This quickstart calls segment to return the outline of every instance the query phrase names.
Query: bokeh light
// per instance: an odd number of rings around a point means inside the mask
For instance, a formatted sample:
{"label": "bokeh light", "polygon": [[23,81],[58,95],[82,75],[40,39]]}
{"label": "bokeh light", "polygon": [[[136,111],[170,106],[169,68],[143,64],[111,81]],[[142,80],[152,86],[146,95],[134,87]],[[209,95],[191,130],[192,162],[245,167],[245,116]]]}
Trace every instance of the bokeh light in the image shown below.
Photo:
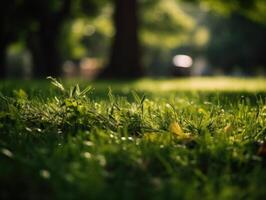
{"label": "bokeh light", "polygon": [[173,60],[173,64],[177,67],[179,67],[188,68],[192,66],[193,62],[192,58],[190,56],[186,55],[178,55],[174,56]]}

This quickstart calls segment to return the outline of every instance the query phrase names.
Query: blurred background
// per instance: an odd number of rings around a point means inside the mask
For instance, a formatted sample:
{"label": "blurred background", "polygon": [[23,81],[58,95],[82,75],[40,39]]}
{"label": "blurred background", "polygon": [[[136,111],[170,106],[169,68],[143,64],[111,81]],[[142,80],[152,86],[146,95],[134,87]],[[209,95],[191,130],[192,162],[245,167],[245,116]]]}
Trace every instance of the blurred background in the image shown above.
{"label": "blurred background", "polygon": [[121,79],[136,78],[144,76],[160,77],[191,76],[215,76],[219,75],[240,76],[266,76],[266,39],[266,1],[260,0],[174,0],[44,0],[40,1],[32,0],[1,0],[0,23],[0,78],[44,78],[48,76],[91,79],[100,78],[114,78]]}

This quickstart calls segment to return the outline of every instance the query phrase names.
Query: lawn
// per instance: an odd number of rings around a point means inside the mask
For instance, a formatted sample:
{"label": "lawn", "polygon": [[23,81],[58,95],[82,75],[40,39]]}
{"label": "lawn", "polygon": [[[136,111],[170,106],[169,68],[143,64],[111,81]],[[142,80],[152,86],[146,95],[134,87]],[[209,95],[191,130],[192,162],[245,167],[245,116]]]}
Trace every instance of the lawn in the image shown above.
{"label": "lawn", "polygon": [[136,81],[96,81],[92,82],[71,80],[60,83],[53,79],[40,81],[0,81],[0,199],[158,199],[266,199],[266,193],[266,80],[262,78],[247,79],[218,77],[220,78],[200,78],[160,80],[144,79]]}

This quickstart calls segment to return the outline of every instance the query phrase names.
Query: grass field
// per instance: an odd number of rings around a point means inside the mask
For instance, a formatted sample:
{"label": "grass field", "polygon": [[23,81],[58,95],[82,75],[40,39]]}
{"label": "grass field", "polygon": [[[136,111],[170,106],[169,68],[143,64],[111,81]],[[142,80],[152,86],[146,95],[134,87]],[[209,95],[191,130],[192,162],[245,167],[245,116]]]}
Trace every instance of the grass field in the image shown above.
{"label": "grass field", "polygon": [[266,80],[262,78],[253,79],[221,78],[197,78],[174,80],[158,80],[144,79],[136,81],[107,81],[89,82],[83,81],[65,81],[62,85],[55,80],[37,81],[0,81],[0,199],[158,199],[266,199]]}

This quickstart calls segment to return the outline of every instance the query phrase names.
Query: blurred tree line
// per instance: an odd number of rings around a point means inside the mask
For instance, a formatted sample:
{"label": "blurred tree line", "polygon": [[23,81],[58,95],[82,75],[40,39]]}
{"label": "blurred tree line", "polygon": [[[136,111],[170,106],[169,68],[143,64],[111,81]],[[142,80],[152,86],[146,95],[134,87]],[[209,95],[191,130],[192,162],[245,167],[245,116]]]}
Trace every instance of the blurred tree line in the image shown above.
{"label": "blurred tree line", "polygon": [[250,66],[265,66],[266,61],[263,55],[266,20],[266,2],[258,0],[249,0],[245,1],[237,0],[230,1],[222,0],[206,0],[202,1],[196,0],[179,1],[175,0],[47,0],[43,1],[29,0],[5,0],[1,1],[0,22],[0,77],[7,77],[6,57],[7,51],[11,44],[19,43],[31,53],[34,77],[59,76],[63,73],[60,67],[66,59],[78,59],[88,55],[97,57],[102,56],[109,57],[106,67],[98,76],[118,78],[139,77],[145,74],[162,74],[162,65],[167,64],[171,67],[171,59],[177,52],[188,53],[193,56],[204,55],[213,66],[223,66],[227,72],[234,66],[244,67],[247,73],[251,73]]}
{"label": "blurred tree line", "polygon": [[33,67],[33,73],[35,77],[44,77],[49,75],[58,76],[61,74],[60,69],[62,62],[61,60],[60,49],[63,39],[61,35],[62,28],[67,21],[79,16],[86,14],[87,15],[95,15],[100,5],[98,1],[90,0],[91,1],[83,0],[47,0],[43,1],[27,0],[5,0],[1,2],[0,24],[1,28],[0,37],[0,46],[1,68],[0,74],[3,78],[6,74],[6,51],[9,44],[15,41],[22,41],[24,44],[30,51],[32,55]]}

